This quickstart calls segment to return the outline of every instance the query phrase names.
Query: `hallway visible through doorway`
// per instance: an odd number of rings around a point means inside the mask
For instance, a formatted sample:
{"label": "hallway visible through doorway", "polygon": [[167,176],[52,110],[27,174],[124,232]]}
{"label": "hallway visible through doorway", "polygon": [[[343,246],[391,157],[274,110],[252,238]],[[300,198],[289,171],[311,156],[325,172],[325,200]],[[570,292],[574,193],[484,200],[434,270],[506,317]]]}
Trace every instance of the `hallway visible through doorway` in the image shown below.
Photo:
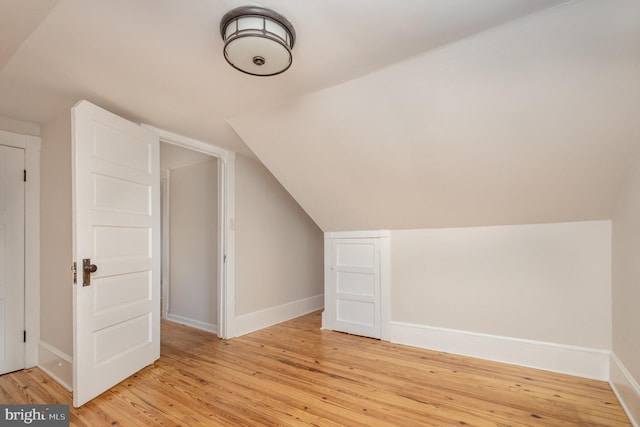
{"label": "hallway visible through doorway", "polygon": [[219,266],[218,169],[218,159],[212,156],[169,144],[163,143],[161,147],[161,156],[163,235],[162,314],[169,320],[212,332],[217,333],[218,299],[217,279]]}

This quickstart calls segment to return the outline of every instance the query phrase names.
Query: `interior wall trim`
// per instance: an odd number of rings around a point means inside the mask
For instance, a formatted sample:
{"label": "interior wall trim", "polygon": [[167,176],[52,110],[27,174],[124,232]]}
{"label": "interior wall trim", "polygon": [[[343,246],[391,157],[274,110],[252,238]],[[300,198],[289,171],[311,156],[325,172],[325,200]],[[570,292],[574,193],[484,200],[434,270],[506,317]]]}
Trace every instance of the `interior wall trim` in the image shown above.
{"label": "interior wall trim", "polygon": [[236,336],[240,336],[280,323],[293,319],[323,308],[324,306],[324,295],[320,294],[312,297],[302,299],[281,305],[238,316],[235,321],[235,326]]}
{"label": "interior wall trim", "polygon": [[216,334],[218,333],[218,329],[217,325],[202,321],[178,315],[168,312],[166,316],[166,319],[173,322],[185,325],[191,327],[209,332]]}
{"label": "interior wall trim", "polygon": [[609,383],[634,427],[640,427],[640,386],[613,351],[610,356],[610,376]]}
{"label": "interior wall trim", "polygon": [[170,207],[170,182],[170,170],[161,171],[161,191],[162,195],[161,210],[162,213],[161,224],[162,254],[161,291],[162,295],[161,312],[161,316],[166,319],[169,313],[170,299],[171,273],[171,253],[170,248],[171,244],[170,221],[171,210]]}
{"label": "interior wall trim", "polygon": [[428,349],[528,367],[577,376],[605,381],[609,381],[609,350],[597,349],[500,336],[436,327],[398,322],[391,322],[391,342]]}
{"label": "interior wall trim", "polygon": [[72,375],[73,358],[69,355],[49,344],[43,341],[39,341],[39,357],[38,368],[50,376],[69,391],[73,391],[73,373]]}

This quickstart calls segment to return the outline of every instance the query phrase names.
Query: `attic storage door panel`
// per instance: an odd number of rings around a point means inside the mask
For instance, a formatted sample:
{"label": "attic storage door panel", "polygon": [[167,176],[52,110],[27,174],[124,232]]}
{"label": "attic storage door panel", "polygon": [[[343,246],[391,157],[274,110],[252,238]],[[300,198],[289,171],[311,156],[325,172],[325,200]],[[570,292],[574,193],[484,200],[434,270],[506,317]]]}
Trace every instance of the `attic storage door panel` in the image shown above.
{"label": "attic storage door panel", "polygon": [[[160,342],[160,267],[159,140],[152,132],[84,101],[73,107],[73,193],[74,259],[78,267],[77,283],[74,287],[74,406],[80,406],[159,358]],[[95,272],[83,272],[83,262],[86,258],[90,271],[95,265]]]}
{"label": "attic storage door panel", "polygon": [[380,262],[379,239],[330,239],[330,260],[328,288],[326,292],[330,329],[379,339],[381,335],[380,318]]}

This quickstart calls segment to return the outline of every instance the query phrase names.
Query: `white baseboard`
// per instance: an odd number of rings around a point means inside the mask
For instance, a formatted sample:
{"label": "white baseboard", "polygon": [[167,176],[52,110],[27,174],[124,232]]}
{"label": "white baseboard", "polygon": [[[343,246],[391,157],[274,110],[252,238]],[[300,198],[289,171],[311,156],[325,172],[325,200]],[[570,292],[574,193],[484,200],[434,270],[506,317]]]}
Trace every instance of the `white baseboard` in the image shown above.
{"label": "white baseboard", "polygon": [[640,385],[631,375],[615,354],[611,352],[610,363],[610,377],[609,382],[613,390],[634,427],[639,427],[640,423]]}
{"label": "white baseboard", "polygon": [[39,354],[38,367],[68,390],[72,392],[73,388],[72,357],[47,343],[40,340],[39,347]]}
{"label": "white baseboard", "polygon": [[321,326],[322,329],[328,329],[328,324],[329,320],[328,315],[326,308],[325,308],[322,313],[321,318],[322,323]]}
{"label": "white baseboard", "polygon": [[240,336],[271,326],[309,313],[324,308],[324,297],[322,294],[313,297],[307,298],[289,303],[236,317],[234,326],[235,332],[235,336]]}
{"label": "white baseboard", "polygon": [[391,342],[439,351],[540,369],[582,377],[606,381],[609,379],[609,357],[610,351],[513,338],[442,328],[396,322],[391,322],[390,328]]}
{"label": "white baseboard", "polygon": [[217,325],[212,324],[205,322],[170,313],[167,312],[166,319],[173,322],[178,323],[198,329],[202,330],[216,334],[218,333],[218,329]]}

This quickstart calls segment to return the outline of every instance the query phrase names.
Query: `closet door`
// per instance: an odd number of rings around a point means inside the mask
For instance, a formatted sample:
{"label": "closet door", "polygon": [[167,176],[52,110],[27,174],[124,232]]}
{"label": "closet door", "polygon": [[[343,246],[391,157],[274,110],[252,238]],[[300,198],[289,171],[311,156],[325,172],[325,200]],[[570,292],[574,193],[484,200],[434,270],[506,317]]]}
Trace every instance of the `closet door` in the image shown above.
{"label": "closet door", "polygon": [[325,328],[348,333],[375,338],[381,338],[381,280],[380,239],[356,238],[330,238],[325,240],[327,252],[326,257],[325,316],[326,322]]}
{"label": "closet door", "polygon": [[0,145],[0,374],[25,368],[25,349],[24,336],[25,332],[24,315],[24,297],[25,287],[24,274],[25,230],[24,226],[25,210],[25,187],[24,176],[25,158],[23,149]]}

